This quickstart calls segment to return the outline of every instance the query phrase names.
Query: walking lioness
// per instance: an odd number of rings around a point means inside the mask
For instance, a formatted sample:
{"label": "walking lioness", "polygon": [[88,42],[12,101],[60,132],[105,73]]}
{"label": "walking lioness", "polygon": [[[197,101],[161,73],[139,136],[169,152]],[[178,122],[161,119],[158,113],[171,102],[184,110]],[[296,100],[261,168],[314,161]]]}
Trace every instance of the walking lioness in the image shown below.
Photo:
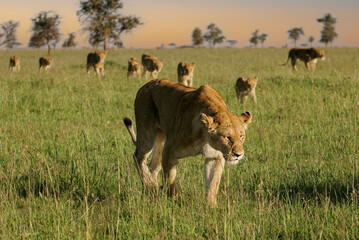
{"label": "walking lioness", "polygon": [[130,58],[128,61],[128,66],[127,79],[129,79],[131,77],[136,77],[134,76],[141,77],[141,67],[142,67],[138,59],[136,58]]}
{"label": "walking lioness", "polygon": [[40,57],[39,62],[39,70],[41,74],[42,70],[43,70],[47,71],[52,65],[53,64],[53,60],[52,58]]}
{"label": "walking lioness", "polygon": [[[203,85],[198,89],[187,87],[181,84],[165,79],[161,80],[156,79],[149,82],[139,89],[135,101],[135,112],[137,132],[137,139],[133,127],[132,120],[126,117],[124,122],[136,147],[134,160],[143,185],[150,188],[158,186],[157,177],[159,171],[163,168],[163,182],[168,185],[168,192],[172,196],[177,193],[176,177],[178,160],[190,156],[194,156],[201,153],[206,157],[204,167],[207,201],[209,205],[216,205],[217,194],[224,165],[226,160],[229,164],[237,164],[244,156],[244,149],[243,145],[246,136],[245,131],[252,117],[248,111],[238,116],[229,111],[221,95],[208,85]],[[145,160],[150,154],[152,150],[152,159],[149,167]]]}
{"label": "walking lioness", "polygon": [[163,66],[163,62],[157,59],[157,57],[147,54],[143,54],[141,58],[141,63],[143,67],[143,71],[142,76],[145,75],[145,76],[146,81],[148,78],[148,74],[149,76],[150,72],[154,80],[158,75],[161,71]]}
{"label": "walking lioness", "polygon": [[20,70],[20,57],[13,56],[10,58],[9,65],[9,70],[14,71]]}
{"label": "walking lioness", "polygon": [[257,97],[256,99],[255,89],[258,81],[258,77],[253,78],[249,78],[241,77],[237,79],[236,86],[235,85],[237,101],[240,99],[242,104],[247,100],[248,95],[250,95],[253,99],[254,103],[257,103]]}
{"label": "walking lioness", "polygon": [[178,75],[178,82],[186,86],[192,87],[193,83],[193,74],[195,66],[195,63],[190,63],[180,62],[178,65],[177,71]]}
{"label": "walking lioness", "polygon": [[104,76],[105,73],[104,70],[105,59],[107,54],[107,52],[106,50],[102,52],[97,51],[93,53],[89,53],[87,57],[87,73],[89,73],[90,66],[94,68],[94,72],[98,75],[96,76]]}
{"label": "walking lioness", "polygon": [[287,64],[290,59],[293,70],[297,71],[296,64],[297,59],[299,59],[304,62],[307,69],[308,70],[310,70],[310,64],[312,65],[312,69],[313,73],[315,70],[315,66],[319,57],[321,60],[325,60],[324,51],[314,48],[303,49],[297,48],[296,48],[289,50],[287,62],[281,65],[283,66]]}

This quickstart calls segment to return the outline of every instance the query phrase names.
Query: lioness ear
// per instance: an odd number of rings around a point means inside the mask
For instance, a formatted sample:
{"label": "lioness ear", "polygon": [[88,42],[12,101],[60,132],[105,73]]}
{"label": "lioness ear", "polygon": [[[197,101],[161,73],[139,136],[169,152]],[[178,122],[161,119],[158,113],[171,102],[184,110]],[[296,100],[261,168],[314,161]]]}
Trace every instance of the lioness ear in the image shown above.
{"label": "lioness ear", "polygon": [[212,129],[213,127],[214,120],[213,117],[209,116],[205,115],[207,114],[202,113],[201,112],[199,116],[200,120],[205,127],[209,129]]}
{"label": "lioness ear", "polygon": [[246,112],[241,114],[239,117],[239,118],[242,122],[245,128],[246,129],[247,129],[247,125],[251,122],[252,117],[250,113],[251,112],[246,111]]}

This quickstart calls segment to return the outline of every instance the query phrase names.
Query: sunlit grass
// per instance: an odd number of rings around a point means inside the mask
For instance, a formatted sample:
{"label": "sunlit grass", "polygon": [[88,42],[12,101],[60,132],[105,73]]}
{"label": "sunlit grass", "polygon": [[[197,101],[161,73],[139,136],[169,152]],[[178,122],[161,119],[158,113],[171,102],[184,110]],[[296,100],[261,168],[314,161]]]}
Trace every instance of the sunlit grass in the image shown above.
{"label": "sunlit grass", "polygon": [[[55,63],[48,73],[40,74],[38,70],[38,57],[46,55],[46,51],[1,51],[0,59],[0,238],[61,239],[141,239],[145,238],[166,239],[259,239],[359,239],[358,203],[359,179],[358,153],[359,49],[331,49],[326,50],[326,61],[318,61],[316,73],[307,72],[302,62],[298,63],[298,72],[294,73],[287,67],[278,66],[286,60],[288,49],[211,49],[111,50],[108,54],[104,77],[100,79],[86,73],[85,61],[88,50],[54,50]],[[238,114],[248,110],[255,118],[247,130],[246,159],[235,166],[226,166],[221,182],[217,208],[207,208],[205,201],[203,170],[203,157],[199,156],[181,160],[178,167],[178,182],[181,193],[176,199],[168,198],[165,193],[152,194],[143,190],[132,160],[134,147],[122,122],[124,116],[134,117],[133,104],[137,90],[147,81],[138,79],[126,81],[127,60],[131,57],[140,58],[142,53],[154,54],[165,63],[159,78],[177,79],[176,68],[180,61],[195,62],[194,87],[209,84],[221,93],[231,111]],[[257,91],[258,105],[254,104],[250,98],[244,106],[236,101],[234,85],[239,76],[259,77]],[[21,72],[11,72],[6,68],[11,55],[21,56]]]}

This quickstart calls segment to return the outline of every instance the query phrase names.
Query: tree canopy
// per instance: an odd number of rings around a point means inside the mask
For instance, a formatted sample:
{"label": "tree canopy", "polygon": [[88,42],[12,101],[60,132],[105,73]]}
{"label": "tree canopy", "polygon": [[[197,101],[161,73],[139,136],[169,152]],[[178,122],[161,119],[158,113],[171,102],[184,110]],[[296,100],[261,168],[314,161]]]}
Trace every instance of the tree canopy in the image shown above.
{"label": "tree canopy", "polygon": [[36,17],[32,19],[33,24],[31,30],[33,33],[30,39],[28,46],[31,47],[36,47],[38,48],[47,44],[48,48],[48,55],[51,55],[51,45],[56,45],[60,39],[59,26],[60,22],[60,18],[58,14],[52,11],[41,11]]}
{"label": "tree canopy", "polygon": [[294,47],[296,47],[296,42],[300,37],[300,35],[304,35],[304,32],[301,26],[300,28],[295,27],[297,28],[293,28],[287,31],[288,34],[288,38],[293,40],[294,44]]}
{"label": "tree canopy", "polygon": [[68,39],[65,40],[62,46],[64,48],[68,48],[75,47],[77,45],[75,41],[76,35],[73,31],[72,33],[69,33]]}
{"label": "tree canopy", "polygon": [[325,43],[325,47],[327,47],[328,43],[330,43],[334,41],[334,40],[338,35],[335,31],[335,27],[333,26],[337,23],[336,18],[332,17],[331,14],[327,14],[322,18],[318,18],[317,21],[324,24],[323,29],[321,32],[321,37],[320,42]]}
{"label": "tree canopy", "polygon": [[0,25],[4,33],[0,34],[0,37],[4,36],[4,40],[0,45],[4,45],[7,49],[11,49],[19,45],[21,45],[21,43],[17,42],[17,35],[16,30],[17,32],[17,27],[19,26],[19,22],[17,22],[10,20]]}
{"label": "tree canopy", "polygon": [[120,41],[120,36],[123,31],[128,32],[133,29],[142,24],[143,24],[138,17],[132,16],[124,16],[118,12],[123,8],[123,3],[119,0],[88,0],[84,1],[80,1],[80,9],[77,13],[79,19],[82,23],[84,25],[83,30],[89,32],[89,43],[93,46],[98,47],[101,42],[106,51],[109,43],[116,43],[117,46]]}
{"label": "tree canopy", "polygon": [[223,42],[226,37],[222,34],[222,30],[221,30],[213,23],[212,23],[208,25],[207,28],[208,31],[204,34],[204,39],[209,43],[210,47],[214,47],[217,44],[219,44]]}
{"label": "tree canopy", "polygon": [[197,27],[193,30],[192,35],[192,42],[195,47],[197,47],[203,44],[204,40],[204,38],[202,34],[202,32],[200,28]]}

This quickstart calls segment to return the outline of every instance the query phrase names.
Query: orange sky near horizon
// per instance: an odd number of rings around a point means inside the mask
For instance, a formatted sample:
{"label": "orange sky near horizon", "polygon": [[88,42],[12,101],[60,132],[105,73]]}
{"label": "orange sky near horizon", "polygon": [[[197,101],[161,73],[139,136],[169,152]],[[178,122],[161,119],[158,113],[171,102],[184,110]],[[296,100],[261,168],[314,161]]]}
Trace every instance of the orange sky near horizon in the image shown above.
{"label": "orange sky near horizon", "polygon": [[[174,43],[178,46],[191,44],[191,35],[194,28],[199,26],[204,34],[208,24],[213,22],[221,29],[228,40],[238,40],[237,47],[249,46],[249,39],[254,30],[259,29],[261,33],[269,34],[264,46],[281,47],[287,43],[289,47],[293,46],[286,32],[293,27],[302,27],[305,35],[301,37],[297,44],[306,43],[310,35],[314,37],[314,46],[324,46],[318,42],[322,25],[315,20],[330,12],[337,19],[336,30],[339,36],[333,43],[333,46],[346,47],[359,47],[359,32],[356,26],[359,22],[359,0],[304,0],[300,1],[282,0],[254,0],[250,1],[246,0],[183,0],[179,1],[165,0],[132,0],[130,1],[123,1],[124,7],[121,12],[125,15],[136,15],[145,23],[129,33],[124,33],[121,37],[126,48],[132,47],[137,48],[154,48],[162,44]],[[70,32],[76,32],[79,47],[89,46],[86,38],[87,34],[82,33],[76,12],[79,8],[79,0],[64,0],[60,1],[46,0],[14,0],[10,1],[0,0],[0,24],[9,20],[19,21],[20,25],[17,31],[18,41],[23,44],[19,47],[26,47],[30,37],[31,18],[35,17],[38,12],[51,10],[57,12],[61,18],[60,30],[62,37],[57,47],[59,47]]]}

